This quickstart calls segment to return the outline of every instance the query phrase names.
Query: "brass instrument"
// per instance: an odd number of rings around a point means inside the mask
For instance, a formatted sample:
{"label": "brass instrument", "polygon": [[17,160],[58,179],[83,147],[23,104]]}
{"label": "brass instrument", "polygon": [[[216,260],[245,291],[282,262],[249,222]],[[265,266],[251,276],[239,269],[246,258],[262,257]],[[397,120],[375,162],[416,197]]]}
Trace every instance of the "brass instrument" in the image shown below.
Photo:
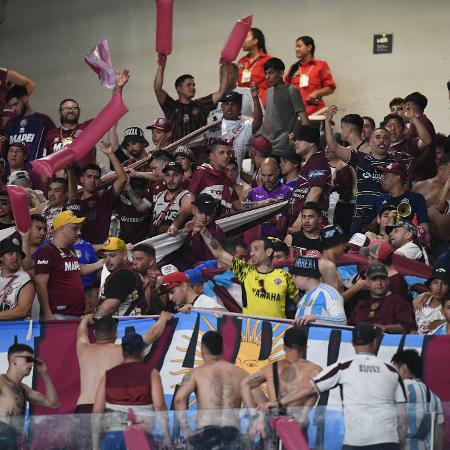
{"label": "brass instrument", "polygon": [[397,207],[395,214],[396,221],[398,221],[403,218],[409,217],[412,211],[412,207],[408,201],[402,201]]}

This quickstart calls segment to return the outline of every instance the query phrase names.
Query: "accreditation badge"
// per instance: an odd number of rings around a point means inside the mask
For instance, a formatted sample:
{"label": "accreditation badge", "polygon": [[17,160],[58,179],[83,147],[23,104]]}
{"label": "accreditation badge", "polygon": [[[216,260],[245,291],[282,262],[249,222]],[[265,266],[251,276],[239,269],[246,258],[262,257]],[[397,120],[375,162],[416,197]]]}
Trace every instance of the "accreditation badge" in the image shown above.
{"label": "accreditation badge", "polygon": [[241,83],[249,83],[251,80],[252,71],[248,69],[244,69],[242,73],[241,79]]}
{"label": "accreditation badge", "polygon": [[305,88],[309,86],[309,75],[307,74],[300,74],[299,83],[299,87],[301,88]]}

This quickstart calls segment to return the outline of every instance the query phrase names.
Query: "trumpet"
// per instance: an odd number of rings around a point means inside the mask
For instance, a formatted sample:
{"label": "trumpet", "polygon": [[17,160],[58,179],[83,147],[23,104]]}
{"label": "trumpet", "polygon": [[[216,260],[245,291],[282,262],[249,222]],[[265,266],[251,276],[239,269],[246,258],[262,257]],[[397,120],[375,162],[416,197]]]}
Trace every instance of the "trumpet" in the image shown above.
{"label": "trumpet", "polygon": [[398,221],[403,218],[409,217],[412,211],[412,208],[409,202],[402,201],[397,207],[395,214],[396,221]]}

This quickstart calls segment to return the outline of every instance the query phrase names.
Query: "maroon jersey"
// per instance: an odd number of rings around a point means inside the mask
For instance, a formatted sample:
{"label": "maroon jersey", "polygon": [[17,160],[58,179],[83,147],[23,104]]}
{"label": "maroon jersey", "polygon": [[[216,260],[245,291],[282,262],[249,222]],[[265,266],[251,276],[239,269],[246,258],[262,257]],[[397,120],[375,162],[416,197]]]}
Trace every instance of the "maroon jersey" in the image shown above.
{"label": "maroon jersey", "polygon": [[105,398],[107,403],[125,405],[152,405],[150,368],[141,362],[131,362],[129,363],[123,363],[106,371],[105,388]]}
{"label": "maroon jersey", "polygon": [[297,185],[293,192],[288,204],[288,213],[289,225],[292,225],[298,217],[302,209],[309,191],[313,187],[318,187],[322,188],[322,193],[318,202],[323,212],[327,212],[329,205],[329,196],[331,185],[331,172],[327,161],[323,153],[318,152],[312,155],[305,164],[302,165],[297,180]]}
{"label": "maroon jersey", "polygon": [[108,238],[110,228],[111,216],[118,198],[113,186],[109,188],[98,191],[93,195],[86,199],[82,199],[82,193],[79,194],[73,203],[66,206],[66,209],[74,211],[78,216],[86,218],[86,222],[82,225],[81,231],[82,239],[92,244],[99,244],[104,242]]}
{"label": "maroon jersey", "polygon": [[[90,119],[71,129],[66,129],[62,127],[54,128],[48,132],[45,144],[45,154],[47,155],[58,152],[64,147],[72,143],[77,137],[81,135],[85,128],[91,123],[92,119]],[[77,164],[83,168],[88,164],[95,160],[95,147]]]}
{"label": "maroon jersey", "polygon": [[72,248],[66,249],[60,249],[50,242],[47,242],[33,254],[35,275],[43,274],[49,276],[47,287],[50,308],[53,314],[76,315],[83,315],[85,307],[85,301],[79,262],[75,252]]}
{"label": "maroon jersey", "polygon": [[411,139],[406,138],[394,144],[391,144],[388,154],[407,169],[410,180],[412,180],[414,176],[415,168],[415,159],[420,152],[418,146],[418,139]]}
{"label": "maroon jersey", "polygon": [[153,202],[154,197],[160,193],[166,190],[166,188],[165,184],[161,181],[150,181],[149,185],[148,190],[147,198],[152,202]]}

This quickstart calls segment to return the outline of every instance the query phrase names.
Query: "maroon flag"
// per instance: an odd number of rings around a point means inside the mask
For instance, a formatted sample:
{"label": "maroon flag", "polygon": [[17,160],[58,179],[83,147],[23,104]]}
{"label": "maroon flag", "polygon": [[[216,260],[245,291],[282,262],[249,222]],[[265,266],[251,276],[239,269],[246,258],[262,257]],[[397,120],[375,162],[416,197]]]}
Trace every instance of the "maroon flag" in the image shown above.
{"label": "maroon flag", "polygon": [[115,88],[116,70],[112,66],[109,50],[108,41],[104,38],[92,51],[85,56],[85,61],[99,77],[101,84],[109,89]]}

